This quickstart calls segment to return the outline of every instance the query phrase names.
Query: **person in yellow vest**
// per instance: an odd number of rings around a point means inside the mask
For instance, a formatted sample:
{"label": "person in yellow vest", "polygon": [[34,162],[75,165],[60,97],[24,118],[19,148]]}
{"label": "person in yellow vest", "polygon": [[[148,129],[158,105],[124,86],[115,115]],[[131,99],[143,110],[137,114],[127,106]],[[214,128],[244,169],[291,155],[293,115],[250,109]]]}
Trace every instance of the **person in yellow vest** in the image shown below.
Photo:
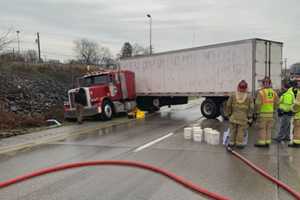
{"label": "person in yellow vest", "polygon": [[226,104],[225,111],[229,119],[230,124],[229,147],[237,146],[235,147],[240,148],[244,148],[245,144],[244,143],[244,135],[249,123],[252,123],[252,119],[254,110],[254,103],[253,99],[249,95],[247,91],[248,86],[246,81],[244,80],[243,80],[239,82],[236,93],[230,96]]}
{"label": "person in yellow vest", "polygon": [[287,145],[290,147],[300,147],[300,85],[298,82],[297,84],[297,94],[294,105],[292,107],[292,111],[295,113],[294,117],[294,121],[293,123],[294,127],[293,134],[293,138],[290,144]]}
{"label": "person in yellow vest", "polygon": [[292,105],[293,105],[295,100],[294,87],[295,87],[294,82],[290,81],[290,82],[284,85],[284,91],[282,95],[280,97],[279,103],[278,114],[280,122],[280,129],[278,135],[274,140],[278,142],[279,143],[283,141],[289,141],[290,139],[290,127],[291,121],[293,114],[292,109]]}
{"label": "person in yellow vest", "polygon": [[269,77],[265,77],[262,81],[262,89],[259,90],[255,101],[255,108],[257,116],[258,134],[257,142],[256,142],[255,146],[258,147],[268,147],[271,143],[271,135],[274,119],[274,112],[276,111],[278,102],[278,97],[276,92],[272,89],[272,85],[271,81]]}

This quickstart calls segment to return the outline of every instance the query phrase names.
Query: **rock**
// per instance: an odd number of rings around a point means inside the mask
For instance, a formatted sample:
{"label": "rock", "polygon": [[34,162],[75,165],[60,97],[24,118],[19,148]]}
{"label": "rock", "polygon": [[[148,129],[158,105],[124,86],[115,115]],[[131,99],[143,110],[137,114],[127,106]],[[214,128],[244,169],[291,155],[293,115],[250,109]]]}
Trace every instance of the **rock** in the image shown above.
{"label": "rock", "polygon": [[19,111],[18,110],[17,106],[10,106],[10,110],[13,112]]}

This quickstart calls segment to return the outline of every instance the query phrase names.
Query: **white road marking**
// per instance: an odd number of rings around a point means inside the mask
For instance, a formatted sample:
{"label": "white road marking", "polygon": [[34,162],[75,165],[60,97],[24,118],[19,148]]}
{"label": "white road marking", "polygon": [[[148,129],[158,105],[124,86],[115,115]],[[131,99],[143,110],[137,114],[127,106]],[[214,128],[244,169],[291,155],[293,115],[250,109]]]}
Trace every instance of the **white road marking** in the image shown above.
{"label": "white road marking", "polygon": [[149,147],[169,137],[173,135],[174,135],[174,133],[170,133],[164,136],[154,140],[150,142],[135,149],[133,152],[137,152]]}

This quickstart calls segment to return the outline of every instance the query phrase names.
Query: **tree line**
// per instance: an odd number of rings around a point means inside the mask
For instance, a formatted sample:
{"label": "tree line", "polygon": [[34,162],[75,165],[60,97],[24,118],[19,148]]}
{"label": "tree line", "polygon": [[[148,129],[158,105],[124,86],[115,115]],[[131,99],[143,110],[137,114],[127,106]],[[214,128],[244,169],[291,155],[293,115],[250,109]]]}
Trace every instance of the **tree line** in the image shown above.
{"label": "tree line", "polygon": [[[116,64],[119,59],[125,58],[133,56],[144,55],[149,55],[150,53],[149,48],[143,46],[137,43],[125,42],[122,46],[120,51],[117,55],[113,56],[110,49],[108,47],[102,46],[96,41],[86,38],[81,38],[73,41],[73,46],[74,58],[69,60],[68,63],[75,64],[79,64],[96,65],[106,67]],[[10,38],[11,32],[10,30],[0,35],[0,59],[10,61],[19,61],[33,63],[38,63],[38,55],[36,50],[32,49],[27,50],[21,53],[16,51],[7,51],[7,47],[12,43],[17,41]],[[59,62],[59,60],[50,60],[53,62]]]}

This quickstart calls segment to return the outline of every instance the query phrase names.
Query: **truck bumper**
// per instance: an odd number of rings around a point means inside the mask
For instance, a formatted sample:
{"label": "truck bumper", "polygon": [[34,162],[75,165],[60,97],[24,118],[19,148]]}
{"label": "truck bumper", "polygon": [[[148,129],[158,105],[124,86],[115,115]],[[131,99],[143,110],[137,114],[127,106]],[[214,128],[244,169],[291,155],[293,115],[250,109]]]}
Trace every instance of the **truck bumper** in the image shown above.
{"label": "truck bumper", "polygon": [[[85,107],[82,114],[83,117],[89,117],[94,116],[101,113],[101,108],[99,107],[91,107],[87,108]],[[74,109],[70,109],[66,111],[65,110],[64,117],[66,119],[76,119],[77,117],[77,113],[75,107]]]}

